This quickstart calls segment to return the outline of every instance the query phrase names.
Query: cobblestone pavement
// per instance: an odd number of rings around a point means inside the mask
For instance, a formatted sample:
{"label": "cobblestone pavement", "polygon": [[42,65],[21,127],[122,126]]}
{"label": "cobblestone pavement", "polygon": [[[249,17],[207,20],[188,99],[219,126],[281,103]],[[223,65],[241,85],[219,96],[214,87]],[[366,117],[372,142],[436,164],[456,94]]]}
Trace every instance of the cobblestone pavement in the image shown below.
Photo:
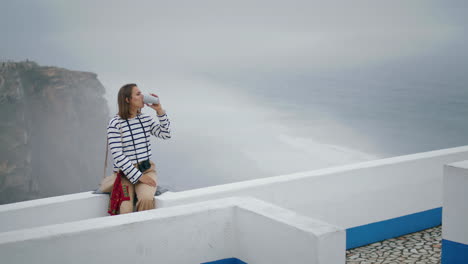
{"label": "cobblestone pavement", "polygon": [[346,264],[361,264],[380,263],[384,264],[415,263],[440,263],[441,249],[441,226],[436,227],[403,236],[386,240],[346,251]]}

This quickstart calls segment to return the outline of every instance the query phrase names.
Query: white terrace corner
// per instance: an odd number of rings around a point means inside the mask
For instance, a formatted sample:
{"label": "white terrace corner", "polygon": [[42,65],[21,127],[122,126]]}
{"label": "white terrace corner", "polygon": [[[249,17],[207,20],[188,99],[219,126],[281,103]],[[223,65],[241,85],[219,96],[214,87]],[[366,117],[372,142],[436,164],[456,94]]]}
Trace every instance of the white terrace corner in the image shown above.
{"label": "white terrace corner", "polygon": [[345,250],[418,231],[443,224],[442,263],[468,263],[468,208],[466,204],[468,193],[468,146],[458,147],[355,164],[178,192],[168,192],[156,197],[158,209],[148,211],[110,217],[106,215],[108,195],[88,192],[10,204],[0,206],[0,253],[5,263],[22,263],[35,262],[39,259],[46,263],[96,263],[111,260],[115,263],[126,263],[130,261],[138,263],[246,263],[250,264],[283,263],[345,263]]}

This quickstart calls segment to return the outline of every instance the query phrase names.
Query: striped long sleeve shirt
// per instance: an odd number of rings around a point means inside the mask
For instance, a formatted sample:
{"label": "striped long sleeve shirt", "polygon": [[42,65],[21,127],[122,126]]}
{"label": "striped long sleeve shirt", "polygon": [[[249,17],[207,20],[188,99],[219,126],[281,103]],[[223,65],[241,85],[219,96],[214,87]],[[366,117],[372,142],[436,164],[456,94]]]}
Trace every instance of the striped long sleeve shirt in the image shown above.
{"label": "striped long sleeve shirt", "polygon": [[[119,117],[118,115],[111,119],[107,128],[108,146],[113,158],[114,172],[122,170],[131,183],[136,184],[142,175],[138,169],[133,166],[135,164],[151,158],[151,153],[150,134],[165,140],[171,138],[170,129],[170,122],[166,114],[158,116],[159,124],[150,116],[145,114],[138,114],[137,117],[126,120]],[[133,141],[131,134],[133,132]]]}

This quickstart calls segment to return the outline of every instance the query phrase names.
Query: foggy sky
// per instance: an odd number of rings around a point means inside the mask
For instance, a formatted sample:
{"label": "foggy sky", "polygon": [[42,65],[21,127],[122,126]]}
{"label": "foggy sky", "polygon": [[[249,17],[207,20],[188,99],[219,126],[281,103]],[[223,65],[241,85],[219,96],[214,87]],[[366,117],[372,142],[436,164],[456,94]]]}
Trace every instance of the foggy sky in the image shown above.
{"label": "foggy sky", "polygon": [[[467,85],[463,78],[468,56],[464,45],[467,41],[467,4],[463,1],[239,1],[232,3],[221,1],[2,1],[0,13],[0,60],[34,60],[40,64],[94,72],[106,88],[111,113],[116,111],[116,92],[125,83],[136,82],[143,91],[151,91],[159,94],[172,122],[173,138],[164,142],[153,140],[154,160],[159,163],[161,181],[180,189],[191,188],[259,177],[263,177],[384,157],[389,154],[380,142],[374,142],[326,111],[313,118],[314,124],[306,130],[293,102],[285,100],[284,105],[275,104],[269,97],[270,93],[280,95],[289,87],[273,88],[278,82],[297,72],[317,76],[340,76],[367,79],[369,73],[390,65],[408,78],[422,80],[436,72],[441,75],[427,81],[431,84],[438,81],[450,85]],[[439,62],[431,66],[434,59]]]}

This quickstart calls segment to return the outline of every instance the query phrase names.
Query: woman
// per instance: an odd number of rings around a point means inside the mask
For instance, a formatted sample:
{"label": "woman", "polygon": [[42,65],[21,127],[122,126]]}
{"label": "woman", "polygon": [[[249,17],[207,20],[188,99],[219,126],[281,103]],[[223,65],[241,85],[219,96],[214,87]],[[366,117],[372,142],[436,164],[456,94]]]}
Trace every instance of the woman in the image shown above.
{"label": "woman", "polygon": [[[157,180],[154,162],[150,161],[151,153],[150,134],[165,140],[170,138],[170,123],[168,118],[160,103],[158,104],[146,105],[155,110],[159,121],[157,124],[150,115],[142,114],[140,110],[144,107],[143,96],[137,85],[132,83],[121,87],[118,94],[118,106],[119,110],[118,115],[111,119],[107,128],[108,146],[113,158],[114,168],[114,173],[117,175],[111,195],[108,212],[112,215],[119,214],[123,214],[133,212],[133,202],[136,197],[137,201],[136,207],[137,211],[149,210],[156,208],[154,197],[157,186]],[[151,96],[158,97],[157,95],[151,93]]]}

